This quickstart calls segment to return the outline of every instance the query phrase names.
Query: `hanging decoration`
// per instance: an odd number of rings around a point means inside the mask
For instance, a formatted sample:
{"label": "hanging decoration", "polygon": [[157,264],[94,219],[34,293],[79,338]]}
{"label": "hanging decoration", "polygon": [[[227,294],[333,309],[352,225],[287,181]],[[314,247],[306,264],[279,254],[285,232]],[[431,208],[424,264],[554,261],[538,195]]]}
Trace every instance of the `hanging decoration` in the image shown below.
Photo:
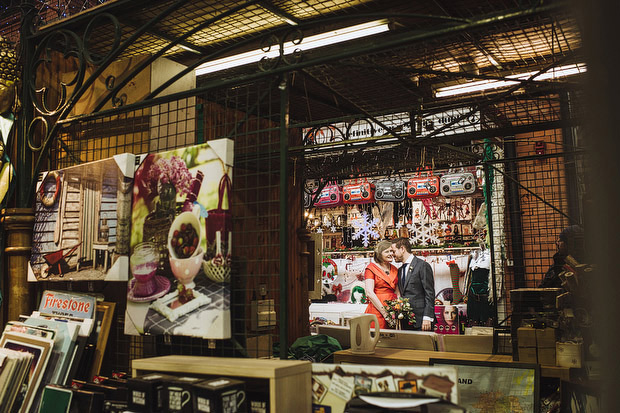
{"label": "hanging decoration", "polygon": [[439,245],[440,241],[437,235],[438,223],[429,223],[427,224],[415,224],[414,227],[415,232],[413,232],[413,237],[409,239],[413,245],[419,245],[423,246],[434,245]]}
{"label": "hanging decoration", "polygon": [[378,225],[379,219],[370,217],[366,211],[362,211],[359,218],[351,222],[354,228],[354,232],[351,238],[356,240],[362,238],[363,243],[364,247],[368,247],[371,237],[379,238],[380,234],[372,228]]}

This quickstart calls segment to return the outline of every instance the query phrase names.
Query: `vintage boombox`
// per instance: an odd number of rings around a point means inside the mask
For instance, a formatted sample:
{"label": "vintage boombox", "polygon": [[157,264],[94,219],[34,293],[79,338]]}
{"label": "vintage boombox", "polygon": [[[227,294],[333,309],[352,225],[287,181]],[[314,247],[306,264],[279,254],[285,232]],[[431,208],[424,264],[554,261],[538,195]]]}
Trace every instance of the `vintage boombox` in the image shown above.
{"label": "vintage boombox", "polygon": [[409,198],[418,199],[431,198],[439,195],[439,177],[435,176],[430,172],[424,172],[427,176],[422,176],[419,174],[408,180],[407,189],[407,195]]}
{"label": "vintage boombox", "polygon": [[468,172],[463,173],[445,174],[440,178],[440,191],[442,196],[453,196],[470,194],[475,192],[476,188],[475,178],[473,174]]}
{"label": "vintage boombox", "polygon": [[387,201],[400,202],[406,198],[406,184],[404,181],[396,180],[383,180],[375,182],[375,200]]}
{"label": "vintage boombox", "polygon": [[321,192],[319,198],[314,204],[315,207],[320,208],[334,207],[339,206],[343,204],[342,188],[336,184],[328,184]]}
{"label": "vintage boombox", "polygon": [[367,182],[360,183],[348,184],[343,187],[343,202],[346,204],[362,204],[375,202],[375,187],[373,183]]}

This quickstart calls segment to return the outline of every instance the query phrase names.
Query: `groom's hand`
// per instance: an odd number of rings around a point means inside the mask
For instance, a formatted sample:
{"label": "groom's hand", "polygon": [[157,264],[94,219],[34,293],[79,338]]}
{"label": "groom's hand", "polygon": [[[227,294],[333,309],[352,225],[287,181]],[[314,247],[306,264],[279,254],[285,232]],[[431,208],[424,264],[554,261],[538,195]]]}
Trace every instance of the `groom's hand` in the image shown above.
{"label": "groom's hand", "polygon": [[422,325],[422,330],[425,331],[430,331],[431,329],[431,321],[427,320],[423,320]]}

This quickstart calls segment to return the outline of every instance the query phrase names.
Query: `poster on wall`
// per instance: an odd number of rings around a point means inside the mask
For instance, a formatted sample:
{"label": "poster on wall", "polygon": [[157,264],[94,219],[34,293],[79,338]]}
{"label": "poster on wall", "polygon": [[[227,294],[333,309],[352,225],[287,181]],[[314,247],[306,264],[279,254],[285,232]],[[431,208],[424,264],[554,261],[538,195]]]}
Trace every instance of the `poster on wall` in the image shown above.
{"label": "poster on wall", "polygon": [[382,366],[364,365],[326,364],[312,363],[312,378],[313,412],[321,412],[342,413],[348,401],[353,398],[362,394],[374,392],[389,392],[416,393],[436,398],[440,398],[458,404],[457,381],[457,371],[455,367],[439,366],[432,367],[424,366]]}
{"label": "poster on wall", "polygon": [[203,144],[144,156],[134,176],[130,264],[131,278],[128,283],[125,334],[177,335],[216,339],[230,338],[230,279],[232,244],[232,221],[229,204],[231,189],[233,154],[233,140],[219,139]]}
{"label": "poster on wall", "polygon": [[[483,362],[467,360],[458,360],[436,359],[430,358],[429,363],[435,366],[450,366],[458,368],[458,389],[460,400],[460,405],[466,408],[468,412],[476,413],[502,411],[521,412],[537,412],[539,404],[540,368],[537,364],[490,362]],[[439,358],[442,353],[437,353]]]}
{"label": "poster on wall", "polygon": [[131,205],[131,195],[135,166],[135,155],[121,154],[110,158],[50,172],[44,173],[36,188],[35,216],[31,257],[28,274],[28,281],[127,281],[129,264]]}

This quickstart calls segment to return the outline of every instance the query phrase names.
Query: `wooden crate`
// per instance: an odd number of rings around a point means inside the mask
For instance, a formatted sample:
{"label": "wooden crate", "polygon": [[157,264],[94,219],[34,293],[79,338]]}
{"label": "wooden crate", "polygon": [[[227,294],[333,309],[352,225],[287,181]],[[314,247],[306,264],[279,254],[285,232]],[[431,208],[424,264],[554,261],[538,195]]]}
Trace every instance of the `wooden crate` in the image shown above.
{"label": "wooden crate", "polygon": [[171,355],[151,358],[137,359],[132,361],[132,377],[150,372],[158,372],[173,374],[220,376],[257,379],[264,379],[269,381],[270,412],[287,412],[310,413],[312,401],[311,386],[311,363],[307,361],[286,360],[212,357],[188,356]]}

